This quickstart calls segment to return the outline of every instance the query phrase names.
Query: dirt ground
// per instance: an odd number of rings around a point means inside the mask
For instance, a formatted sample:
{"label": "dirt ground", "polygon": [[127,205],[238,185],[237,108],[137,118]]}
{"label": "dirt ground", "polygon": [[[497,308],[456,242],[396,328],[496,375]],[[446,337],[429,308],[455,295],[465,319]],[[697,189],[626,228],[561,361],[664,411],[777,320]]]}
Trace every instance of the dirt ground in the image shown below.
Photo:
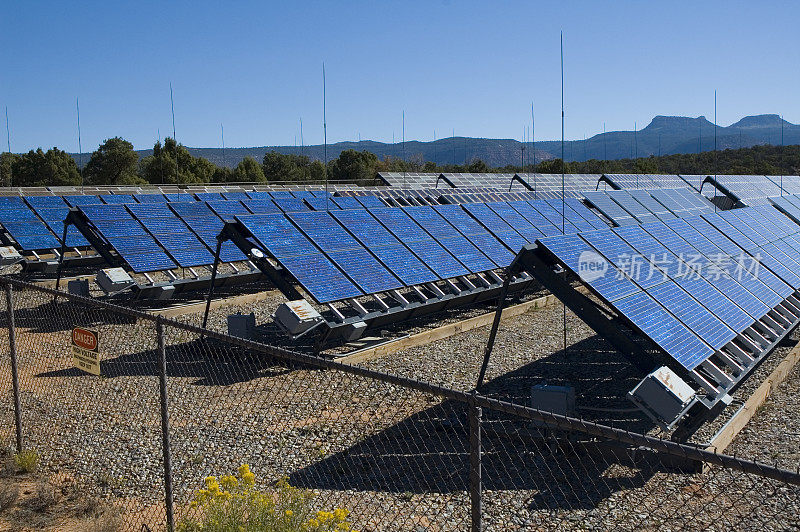
{"label": "dirt ground", "polygon": [[18,532],[38,531],[97,532],[108,532],[120,529],[122,524],[120,514],[110,505],[92,496],[88,496],[80,491],[72,478],[63,475],[51,478],[47,478],[36,472],[24,472],[17,467],[14,461],[13,452],[5,449],[2,453],[2,470],[0,470],[0,530]]}

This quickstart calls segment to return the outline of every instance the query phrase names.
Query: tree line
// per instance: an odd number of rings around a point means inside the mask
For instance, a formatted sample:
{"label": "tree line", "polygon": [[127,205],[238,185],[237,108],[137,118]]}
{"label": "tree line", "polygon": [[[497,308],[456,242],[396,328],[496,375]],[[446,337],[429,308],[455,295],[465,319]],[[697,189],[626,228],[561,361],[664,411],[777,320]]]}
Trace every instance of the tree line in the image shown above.
{"label": "tree line", "polygon": [[69,154],[55,147],[45,151],[40,148],[23,154],[0,153],[0,186],[187,184],[249,182],[319,182],[327,179],[369,185],[380,184],[377,180],[377,172],[464,172],[475,173],[490,172],[509,173],[528,172],[551,173],[627,173],[795,175],[800,172],[800,146],[782,146],[763,145],[746,148],[688,154],[679,154],[630,159],[574,161],[565,163],[560,159],[544,160],[536,165],[491,167],[478,158],[464,165],[438,165],[417,155],[404,159],[388,157],[380,159],[373,153],[366,151],[346,150],[327,163],[302,155],[267,152],[260,163],[252,157],[245,157],[235,168],[220,167],[202,157],[194,157],[187,148],[170,138],[155,143],[152,154],[140,159],[131,143],[117,136],[103,142],[91,155],[86,165],[81,170]]}

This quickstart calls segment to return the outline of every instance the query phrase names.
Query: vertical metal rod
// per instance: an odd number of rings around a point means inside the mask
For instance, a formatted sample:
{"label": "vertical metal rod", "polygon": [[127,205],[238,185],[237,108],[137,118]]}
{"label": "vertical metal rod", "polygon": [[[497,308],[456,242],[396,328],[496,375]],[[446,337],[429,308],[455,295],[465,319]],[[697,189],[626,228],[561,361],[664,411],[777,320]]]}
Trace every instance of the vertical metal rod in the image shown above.
{"label": "vertical metal rod", "polygon": [[[531,105],[531,134],[532,148],[531,148],[533,159],[533,172],[536,173],[536,164],[535,141],[535,130],[534,107],[534,103],[532,100]],[[534,177],[535,180],[535,174]]]}
{"label": "vertical metal rod", "polygon": [[22,452],[22,435],[21,412],[21,406],[19,390],[18,370],[17,361],[17,354],[16,333],[14,317],[12,288],[11,284],[6,284],[5,290],[6,296],[8,322],[10,354],[11,359],[12,381],[13,389],[17,452]]}
{"label": "vertical metal rod", "polygon": [[327,157],[327,134],[326,111],[326,81],[325,66],[323,61],[322,69],[323,71],[323,119],[324,141],[324,167],[325,183],[326,211],[329,211],[329,195],[328,180]]}
{"label": "vertical metal rod", "polygon": [[481,457],[482,453],[481,442],[481,425],[482,409],[472,401],[469,405],[469,436],[470,458],[470,492],[471,514],[471,532],[481,532],[483,528],[482,523],[482,476]]}
{"label": "vertical metal rod", "polygon": [[402,112],[402,139],[403,173],[403,186],[405,189],[406,181],[406,166],[405,143],[405,130],[404,109]]}
{"label": "vertical metal rod", "polygon": [[159,380],[162,434],[162,444],[164,468],[164,478],[165,500],[167,523],[167,531],[174,532],[174,511],[171,454],[170,445],[168,410],[167,379],[167,367],[165,345],[163,326],[163,319],[160,315],[156,321],[156,326],[159,356]]}
{"label": "vertical metal rod", "polygon": [[174,104],[173,95],[173,90],[170,82],[170,92],[171,108],[172,120],[173,134],[173,138],[175,145],[175,164],[176,170],[175,183],[179,182],[178,173],[179,175],[178,154],[178,146],[176,137],[175,126]]}
{"label": "vertical metal rod", "polygon": [[[561,71],[561,147],[562,169],[562,180],[561,184],[562,200],[562,234],[565,234],[565,168],[564,151],[565,123],[564,100],[564,71],[563,48],[563,30],[560,37]],[[563,335],[564,351],[566,356],[567,350],[567,344],[566,305],[564,302],[563,307]]]}
{"label": "vertical metal rod", "polygon": [[[717,92],[715,89],[714,94],[714,172],[715,190],[714,194],[716,198],[717,184],[717,176],[718,172],[717,165]],[[715,213],[717,210],[717,202],[714,202],[715,207]]]}
{"label": "vertical metal rod", "polygon": [[226,166],[225,155],[224,131],[224,126],[221,122],[220,126],[221,128],[221,137],[222,159],[222,164],[224,168]]}
{"label": "vertical metal rod", "polygon": [[81,139],[80,122],[79,97],[76,97],[77,124],[78,141],[78,145],[79,149],[78,151],[79,159],[79,174],[81,178],[81,190],[83,193],[83,187],[84,183],[83,178],[82,151]]}

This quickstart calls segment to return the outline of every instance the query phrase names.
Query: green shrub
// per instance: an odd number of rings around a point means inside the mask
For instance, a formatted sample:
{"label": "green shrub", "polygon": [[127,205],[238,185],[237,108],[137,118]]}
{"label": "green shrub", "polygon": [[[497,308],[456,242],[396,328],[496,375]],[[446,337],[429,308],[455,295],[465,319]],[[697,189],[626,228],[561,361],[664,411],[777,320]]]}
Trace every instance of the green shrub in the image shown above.
{"label": "green shrub", "polygon": [[14,459],[16,466],[25,473],[29,473],[35,471],[39,464],[39,456],[37,450],[29,449],[15,454]]}
{"label": "green shrub", "polygon": [[291,486],[285,478],[277,482],[271,490],[260,490],[255,487],[255,476],[245,464],[240,467],[236,476],[226,475],[218,479],[212,476],[206,477],[204,489],[200,489],[189,506],[197,512],[197,517],[182,519],[178,524],[178,532],[218,532],[234,530],[242,532],[260,531],[281,532],[356,532],[347,520],[349,513],[346,509],[338,508],[332,511],[314,511],[310,505],[313,492]]}

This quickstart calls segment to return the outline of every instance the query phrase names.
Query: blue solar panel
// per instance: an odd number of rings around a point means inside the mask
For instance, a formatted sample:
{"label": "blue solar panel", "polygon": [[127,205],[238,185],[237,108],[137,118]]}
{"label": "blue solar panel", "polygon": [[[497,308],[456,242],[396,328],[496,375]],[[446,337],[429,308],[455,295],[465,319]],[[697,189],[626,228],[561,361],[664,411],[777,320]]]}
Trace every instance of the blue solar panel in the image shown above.
{"label": "blue solar panel", "polygon": [[320,211],[308,211],[300,213],[289,213],[288,216],[300,229],[303,233],[319,246],[325,252],[344,250],[353,250],[361,248],[361,245],[346,231],[341,227],[329,213]]}
{"label": "blue solar panel", "polygon": [[245,226],[265,247],[278,261],[288,257],[318,253],[317,249],[305,235],[284,216],[279,214],[263,215],[239,216],[236,218],[241,221]]}
{"label": "blue solar panel", "polygon": [[440,278],[428,268],[421,260],[411,253],[405,247],[399,244],[389,246],[373,247],[369,248],[383,264],[403,281],[407,286],[411,286],[436,281]]}
{"label": "blue solar panel", "polygon": [[276,199],[285,199],[292,198],[296,197],[291,193],[293,192],[286,190],[276,190],[278,191],[274,191],[270,192],[271,196]]}
{"label": "blue solar panel", "polygon": [[311,197],[307,198],[304,198],[305,203],[312,209],[315,211],[329,211],[340,210],[340,207],[336,203],[332,201],[332,198],[324,198]]}
{"label": "blue solar panel", "polygon": [[221,201],[208,201],[207,203],[212,209],[215,212],[222,218],[230,218],[236,215],[246,215],[250,213],[246,207],[240,202],[236,200],[223,200]]}
{"label": "blue solar panel", "polygon": [[116,204],[135,203],[133,196],[129,194],[106,194],[99,196],[102,201],[107,204]]}
{"label": "blue solar panel", "polygon": [[[476,273],[495,269],[497,266],[469,240],[463,236],[456,236],[443,239],[437,239],[442,245],[466,267],[473,273]],[[501,248],[500,252],[504,252]]]}
{"label": "blue solar panel", "polygon": [[361,291],[343,275],[337,267],[321,254],[316,254],[282,258],[281,264],[289,271],[312,297],[320,303],[325,303],[361,296]]}
{"label": "blue solar panel", "polygon": [[344,196],[342,197],[332,197],[331,199],[342,209],[360,209],[364,208],[361,204],[355,197],[350,197]]}
{"label": "blue solar panel", "polygon": [[254,214],[269,214],[282,212],[274,202],[270,199],[254,199],[250,200],[243,200],[243,204]]}
{"label": "blue solar panel", "polygon": [[570,211],[565,203],[563,207],[564,215],[562,218],[562,203],[560,199],[549,199],[545,200],[531,200],[527,202],[556,227],[560,230],[563,225],[565,233],[573,233],[580,232],[578,228],[570,222]]}
{"label": "blue solar panel", "polygon": [[664,282],[664,274],[650,275],[651,269],[649,259],[644,257],[611,230],[607,229],[581,233],[580,236],[590,244],[618,269],[631,277],[640,286],[645,289]]}
{"label": "blue solar panel", "polygon": [[36,209],[43,208],[47,208],[66,207],[66,204],[60,196],[27,196],[22,199]]}
{"label": "blue solar panel", "polygon": [[5,205],[0,210],[0,221],[5,229],[17,243],[21,250],[33,250],[31,251],[59,248],[61,244],[53,235],[47,225],[43,223],[29,207],[22,202],[21,198],[14,198],[14,200],[4,200]]}
{"label": "blue solar panel", "polygon": [[359,203],[365,208],[378,208],[386,206],[378,197],[370,195],[364,196],[357,196],[356,198]]}
{"label": "blue solar panel", "polygon": [[746,224],[738,223],[734,226],[716,214],[704,215],[708,222],[712,223],[718,230],[742,248],[748,251],[777,276],[795,289],[800,288],[800,277],[791,270],[796,269],[797,265],[778,250],[773,247],[759,247],[747,236],[740,230],[744,229],[749,233],[754,236],[755,231],[745,229]]}
{"label": "blue solar panel", "polygon": [[[540,243],[568,268],[578,275],[601,296],[610,302],[629,296],[641,290],[631,280],[606,260],[591,246],[577,235],[566,235],[540,239]],[[589,266],[596,269],[589,270]]]}
{"label": "blue solar panel", "polygon": [[626,225],[638,223],[636,219],[627,211],[617,203],[612,200],[606,192],[597,191],[591,192],[584,192],[583,195],[589,202],[606,216],[619,225]]}
{"label": "blue solar panel", "polygon": [[400,240],[405,243],[412,241],[418,241],[431,239],[431,236],[407,215],[402,209],[385,207],[387,208],[370,209],[370,213],[377,219]]}
{"label": "blue solar panel", "polygon": [[192,194],[186,193],[165,193],[164,196],[168,202],[195,202],[196,200]]}
{"label": "blue solar panel", "polygon": [[151,193],[145,194],[134,194],[133,197],[140,203],[164,203],[165,199],[163,194]]}
{"label": "blue solar panel", "polygon": [[513,228],[530,243],[545,235],[538,230],[512,207],[507,202],[492,202],[485,205],[493,210],[503,221]]}
{"label": "blue solar panel", "polygon": [[[722,274],[718,275],[708,273],[707,269],[701,269],[697,271],[701,277],[692,274],[686,262],[659,242],[641,226],[625,226],[614,231],[644,256],[650,258],[651,266],[656,266],[713,313],[732,329],[740,332],[752,324],[754,320],[762,317],[763,313],[758,316],[749,316],[740,306],[753,309],[766,308],[751,294],[727,275]],[[669,230],[666,226],[662,226],[664,230]]]}
{"label": "blue solar panel", "polygon": [[[291,197],[276,197],[273,202],[283,211],[288,213],[291,212],[299,212],[308,211],[309,207],[304,203],[303,199]],[[273,196],[276,194],[274,191]]]}
{"label": "blue solar panel", "polygon": [[424,241],[412,241],[407,243],[407,246],[431,268],[437,275],[443,279],[451,278],[469,274],[470,272],[436,241],[431,239]]}
{"label": "blue solar panel", "polygon": [[562,234],[560,229],[560,225],[557,227],[553,224],[526,201],[514,201],[507,203],[518,212],[535,227],[546,236],[554,236]]}
{"label": "blue solar panel", "polygon": [[142,216],[153,217],[174,217],[173,213],[167,206],[165,202],[158,203],[152,202],[136,204],[129,204],[125,207],[136,217]]}
{"label": "blue solar panel", "polygon": [[216,192],[199,192],[194,194],[198,200],[202,202],[207,201],[222,201],[225,199],[220,193]]}
{"label": "blue solar panel", "polygon": [[359,248],[342,251],[329,252],[328,256],[340,269],[346,273],[365,294],[372,294],[401,288],[403,284],[385,267],[367,250],[359,246]]}
{"label": "blue solar panel", "polygon": [[[547,217],[555,217],[554,221],[560,229],[562,209],[566,220],[565,229],[568,232],[577,232],[587,230],[591,230],[595,228],[592,224],[590,224],[581,216],[576,213],[565,199],[562,206],[561,198],[551,199],[543,200],[552,210],[548,211]],[[537,208],[544,208],[541,201],[536,201]],[[602,228],[607,228],[607,224],[603,224]]]}
{"label": "blue solar panel", "polygon": [[691,370],[713,354],[713,350],[664,309],[646,293],[640,292],[628,297],[615,301],[613,305],[637,327],[687,370]]}
{"label": "blue solar panel", "polygon": [[665,282],[647,289],[648,293],[712,348],[716,350],[722,348],[731,340],[736,337],[737,333],[729,328],[675,283],[671,282]]}
{"label": "blue solar panel", "polygon": [[448,278],[471,273],[465,268],[440,244],[432,238],[430,234],[402,209],[390,208],[378,208],[370,211],[382,224],[407,246],[433,271],[441,278]]}
{"label": "blue solar panel", "polygon": [[296,190],[291,193],[297,198],[301,198],[304,199],[306,198],[315,197],[314,193],[310,191],[305,190],[299,191],[300,190]]}
{"label": "blue solar panel", "polygon": [[230,200],[235,200],[237,201],[250,199],[247,193],[243,191],[227,191],[222,193],[225,199]]}
{"label": "blue solar panel", "polygon": [[479,223],[465,212],[462,207],[455,205],[438,205],[433,207],[437,212],[449,222],[461,233],[466,236],[477,234],[486,234],[486,229]]}
{"label": "blue solar panel", "polygon": [[205,202],[171,202],[167,204],[176,214],[182,217],[210,216],[217,217]]}
{"label": "blue solar panel", "polygon": [[241,216],[237,218],[254,236],[269,253],[276,258],[320,304],[364,295],[328,258],[321,254],[313,244],[283,215],[274,214],[272,215],[261,215]]}
{"label": "blue solar panel", "polygon": [[265,191],[248,191],[247,194],[251,199],[258,200],[271,200],[272,196],[269,192]]}
{"label": "blue solar panel", "polygon": [[64,196],[63,198],[67,203],[73,207],[83,205],[102,204],[102,202],[97,195],[73,195],[71,196]]}
{"label": "blue solar panel", "polygon": [[[642,226],[663,244],[680,255],[686,260],[694,260],[698,256],[707,264],[714,260],[718,261],[730,256],[684,220],[677,218],[664,224],[647,224]],[[737,299],[752,317],[759,319],[771,308],[778,304],[786,296],[781,296],[766,285],[761,277],[754,276],[745,269],[740,270],[734,269],[728,275],[762,303],[761,306],[743,296]],[[792,291],[790,287],[773,276],[778,285],[779,291],[783,287],[787,292],[787,296]],[[733,289],[726,288],[725,293],[733,293]]]}
{"label": "blue solar panel", "polygon": [[346,211],[339,210],[330,212],[337,220],[367,247],[382,246],[400,244],[395,236],[379,223],[370,213],[365,210],[350,210]]}

